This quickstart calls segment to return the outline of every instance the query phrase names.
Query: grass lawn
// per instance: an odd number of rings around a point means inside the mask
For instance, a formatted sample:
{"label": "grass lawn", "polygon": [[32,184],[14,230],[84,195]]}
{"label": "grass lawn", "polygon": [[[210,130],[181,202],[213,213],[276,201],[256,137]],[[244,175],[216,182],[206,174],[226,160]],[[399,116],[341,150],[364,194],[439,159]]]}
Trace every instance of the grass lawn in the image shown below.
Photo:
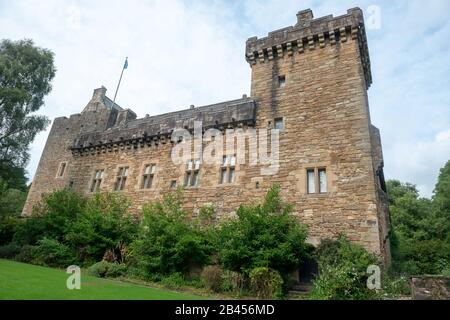
{"label": "grass lawn", "polygon": [[66,281],[69,276],[65,271],[51,268],[37,266],[6,260],[0,259],[0,300],[108,300],[188,300],[205,299],[204,297],[181,293],[167,291],[160,289],[143,286],[111,280],[93,277],[81,274],[81,290],[69,290],[66,286]]}

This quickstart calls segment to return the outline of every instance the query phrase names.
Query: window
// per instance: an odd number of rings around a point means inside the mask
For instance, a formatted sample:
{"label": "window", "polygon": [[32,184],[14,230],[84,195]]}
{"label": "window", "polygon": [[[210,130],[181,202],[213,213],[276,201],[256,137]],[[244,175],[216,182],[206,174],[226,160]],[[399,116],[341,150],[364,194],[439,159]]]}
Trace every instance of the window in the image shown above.
{"label": "window", "polygon": [[280,131],[280,132],[284,130],[284,123],[283,118],[278,118],[274,120],[274,129],[276,129]]}
{"label": "window", "polygon": [[176,189],[177,185],[177,181],[176,180],[172,180],[170,184],[170,188],[172,189]]}
{"label": "window", "polygon": [[223,159],[222,165],[220,169],[220,184],[233,183],[235,182],[235,174],[236,160],[236,156],[232,156],[228,155],[229,156],[224,156]]}
{"label": "window", "polygon": [[148,189],[152,188],[154,177],[156,170],[156,165],[154,164],[149,164],[144,167],[144,173],[143,175],[141,189]]}
{"label": "window", "polygon": [[326,169],[320,169],[318,170],[319,186],[319,193],[327,193],[327,180]]}
{"label": "window", "polygon": [[316,193],[315,188],[315,174],[314,169],[308,169],[307,172],[307,192],[308,194],[312,194]]}
{"label": "window", "polygon": [[281,88],[285,87],[286,81],[286,79],[284,75],[283,76],[279,76],[278,79],[278,84],[280,88]]}
{"label": "window", "polygon": [[126,180],[128,176],[129,167],[120,167],[118,173],[114,189],[116,191],[123,191],[125,188]]}
{"label": "window", "polygon": [[99,191],[100,186],[103,178],[104,172],[104,170],[96,170],[91,184],[90,192],[95,192]]}
{"label": "window", "polygon": [[307,193],[310,194],[315,194],[317,193],[324,194],[328,192],[328,185],[326,169],[324,168],[315,168],[313,169],[307,169]]}
{"label": "window", "polygon": [[58,172],[58,177],[63,177],[64,175],[67,164],[66,162],[62,162],[59,167]]}
{"label": "window", "polygon": [[187,166],[186,174],[184,184],[185,187],[194,187],[198,186],[199,180],[199,173],[201,164],[199,159],[195,160],[196,161],[190,160],[188,161]]}

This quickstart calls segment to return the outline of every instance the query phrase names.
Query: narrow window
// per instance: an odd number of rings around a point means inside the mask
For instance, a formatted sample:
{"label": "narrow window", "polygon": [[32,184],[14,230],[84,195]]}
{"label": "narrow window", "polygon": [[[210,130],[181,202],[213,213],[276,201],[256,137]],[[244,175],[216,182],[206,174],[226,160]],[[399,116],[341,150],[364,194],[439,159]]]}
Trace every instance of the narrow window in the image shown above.
{"label": "narrow window", "polygon": [[195,160],[195,162],[191,160],[188,161],[187,166],[184,184],[185,187],[194,187],[198,186],[199,180],[199,175],[201,164],[200,160],[198,159],[199,160]]}
{"label": "narrow window", "polygon": [[64,175],[67,164],[66,162],[62,162],[60,165],[58,172],[58,176],[61,177],[65,176]]}
{"label": "narrow window", "polygon": [[96,170],[91,184],[90,192],[95,192],[99,191],[99,190],[103,177],[104,170]]}
{"label": "narrow window", "polygon": [[229,175],[228,183],[234,183],[235,181],[235,172],[236,158],[237,157],[233,156],[229,158],[231,159],[230,160]]}
{"label": "narrow window", "polygon": [[278,84],[280,88],[281,88],[285,87],[286,81],[286,79],[284,75],[283,76],[279,76],[278,79]]}
{"label": "narrow window", "polygon": [[154,175],[156,171],[156,166],[155,164],[145,165],[144,172],[142,182],[141,189],[148,189],[152,188],[154,177]]}
{"label": "narrow window", "polygon": [[308,169],[307,172],[307,192],[308,194],[312,194],[316,193],[315,188],[315,170],[313,169]]}
{"label": "narrow window", "polygon": [[125,186],[128,175],[129,168],[127,167],[120,167],[118,173],[114,190],[117,191],[123,191],[125,188]]}
{"label": "narrow window", "polygon": [[170,188],[172,189],[176,189],[177,185],[177,181],[176,180],[172,180],[170,184]]}
{"label": "narrow window", "polygon": [[235,175],[236,157],[234,154],[233,156],[227,155],[229,156],[224,156],[223,159],[222,165],[220,169],[220,184],[233,183],[235,182]]}
{"label": "narrow window", "polygon": [[277,118],[276,120],[275,118],[274,125],[274,129],[279,130],[280,132],[284,130],[284,123],[283,118]]}
{"label": "narrow window", "polygon": [[327,193],[327,180],[326,169],[320,169],[318,170],[319,186],[319,192],[322,193]]}

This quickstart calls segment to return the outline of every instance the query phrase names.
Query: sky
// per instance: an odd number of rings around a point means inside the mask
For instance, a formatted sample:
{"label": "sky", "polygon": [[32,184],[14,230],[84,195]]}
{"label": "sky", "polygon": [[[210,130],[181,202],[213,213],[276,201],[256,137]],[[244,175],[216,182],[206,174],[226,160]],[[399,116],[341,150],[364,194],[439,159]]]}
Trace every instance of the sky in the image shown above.
{"label": "sky", "polygon": [[[365,12],[368,41],[372,66],[373,84],[369,91],[369,98],[372,123],[381,130],[386,177],[416,184],[422,196],[431,197],[439,171],[450,158],[450,18],[450,0],[398,0],[394,1],[312,0],[185,1],[177,0],[149,1],[140,0],[118,1],[0,0],[0,39],[7,38],[13,40],[32,38],[37,46],[48,48],[54,52],[57,70],[52,92],[45,98],[45,105],[38,111],[52,119],[81,112],[90,99],[94,89],[104,85],[108,90],[107,96],[113,97],[124,61],[126,56],[130,60],[117,99],[119,105],[134,110],[138,116],[152,115],[239,98],[244,94],[250,94],[250,68],[245,59],[245,41],[252,36],[265,37],[267,33],[296,23],[296,12],[311,7],[316,18],[331,14],[335,16],[345,14],[348,8],[359,7]],[[35,173],[50,127],[37,136],[30,149],[31,157],[27,170],[30,181]]]}

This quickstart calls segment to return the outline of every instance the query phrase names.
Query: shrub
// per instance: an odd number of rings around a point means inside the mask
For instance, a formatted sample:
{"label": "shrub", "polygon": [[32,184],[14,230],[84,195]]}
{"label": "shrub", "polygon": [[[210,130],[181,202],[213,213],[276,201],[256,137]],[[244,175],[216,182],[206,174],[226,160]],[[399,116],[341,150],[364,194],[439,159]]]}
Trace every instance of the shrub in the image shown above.
{"label": "shrub", "polygon": [[178,272],[176,273],[170,274],[170,275],[161,279],[161,284],[165,286],[166,287],[173,289],[178,289],[182,287],[186,284],[185,281],[183,274]]}
{"label": "shrub", "polygon": [[158,201],[151,203],[144,207],[143,212],[143,218],[138,238],[131,246],[131,257],[137,267],[143,270],[148,278],[158,274],[163,276],[179,272],[183,273],[187,273],[192,266],[202,266],[208,262],[211,251],[211,246],[204,232],[193,225],[189,220],[186,213],[181,210],[181,193],[166,195],[162,201]]}
{"label": "shrub", "polygon": [[214,292],[220,292],[221,288],[223,271],[219,266],[207,266],[202,270],[201,277],[207,289],[208,289]]}
{"label": "shrub", "polygon": [[277,299],[281,298],[282,294],[283,280],[281,276],[277,271],[264,267],[260,267],[252,270],[249,275],[250,281],[250,287],[253,293],[257,295],[258,298],[263,299]]}
{"label": "shrub", "polygon": [[13,244],[7,244],[9,245],[0,246],[0,258],[9,259],[14,259],[16,255],[18,255],[20,252],[20,246]]}
{"label": "shrub", "polygon": [[268,192],[262,205],[252,206],[241,206],[237,212],[238,219],[233,220],[222,223],[217,240],[217,247],[220,261],[224,268],[230,270],[248,275],[251,270],[257,267],[267,267],[278,271],[283,275],[287,275],[293,270],[297,269],[309,254],[309,246],[306,242],[307,233],[306,228],[299,223],[297,218],[291,215],[291,206],[283,203],[280,196],[280,190],[278,186],[274,186]]}
{"label": "shrub", "polygon": [[46,266],[55,267],[67,267],[73,263],[74,259],[74,254],[71,248],[53,239],[43,238],[45,239],[40,240],[34,250],[33,255],[33,263]]}
{"label": "shrub", "polygon": [[311,296],[312,299],[323,300],[359,300],[374,299],[378,297],[378,292],[367,288],[367,281],[368,277],[367,270],[368,266],[378,264],[378,260],[376,256],[367,252],[361,245],[352,244],[345,236],[341,236],[336,240],[323,240],[317,250],[317,257],[319,269],[319,275],[314,282],[314,287]]}
{"label": "shrub", "polygon": [[33,263],[35,256],[36,246],[27,245],[23,245],[25,246],[22,246],[19,253],[15,258],[18,261],[25,263]]}
{"label": "shrub", "polygon": [[103,260],[89,267],[88,272],[90,275],[102,278],[115,278],[120,277],[125,275],[127,271],[127,268],[125,264],[113,263],[108,262]]}
{"label": "shrub", "polygon": [[230,270],[225,270],[223,274],[222,273],[221,291],[226,292],[231,292],[238,295],[242,294],[243,291],[245,287],[245,279],[243,275],[237,272],[229,271]]}

